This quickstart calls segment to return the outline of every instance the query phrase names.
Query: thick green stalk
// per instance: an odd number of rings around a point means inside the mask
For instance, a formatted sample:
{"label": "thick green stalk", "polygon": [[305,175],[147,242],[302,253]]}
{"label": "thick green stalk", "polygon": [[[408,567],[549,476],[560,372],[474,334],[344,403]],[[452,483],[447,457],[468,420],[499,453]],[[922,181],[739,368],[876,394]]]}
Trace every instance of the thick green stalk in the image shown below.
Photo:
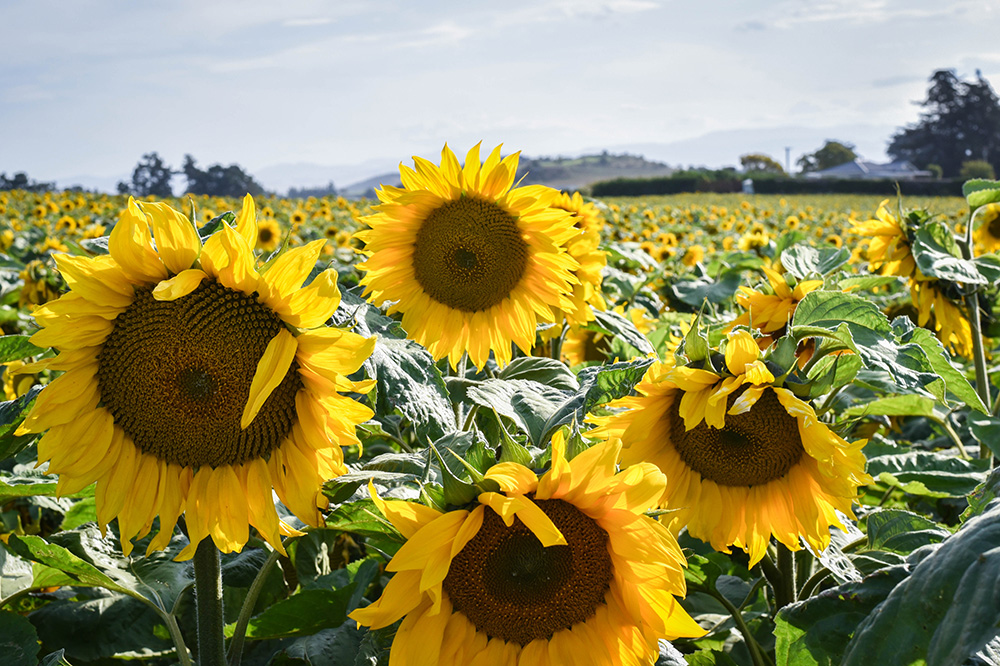
{"label": "thick green stalk", "polygon": [[195,576],[195,593],[198,635],[198,666],[225,666],[226,662],[224,645],[221,564],[219,551],[210,537],[202,540],[196,550],[193,561]]}

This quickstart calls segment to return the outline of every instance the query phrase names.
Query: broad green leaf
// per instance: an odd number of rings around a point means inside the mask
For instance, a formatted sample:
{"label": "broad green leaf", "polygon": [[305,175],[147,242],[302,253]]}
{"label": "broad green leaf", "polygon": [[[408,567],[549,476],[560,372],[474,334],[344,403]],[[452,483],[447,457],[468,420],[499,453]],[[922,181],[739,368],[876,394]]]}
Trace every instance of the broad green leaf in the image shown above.
{"label": "broad green leaf", "polygon": [[872,550],[882,550],[895,552],[901,554],[908,554],[920,547],[932,543],[938,543],[950,536],[949,532],[932,521],[920,515],[899,509],[883,509],[867,515],[866,519],[868,542],[867,549]]}
{"label": "broad green leaf", "polygon": [[882,455],[869,458],[867,470],[869,474],[886,484],[902,488],[907,493],[931,497],[964,497],[986,478],[988,461],[977,459],[967,461],[948,454],[926,451],[908,451],[903,453]]}
{"label": "broad green leaf", "polygon": [[567,393],[534,381],[517,379],[511,380],[488,379],[476,386],[470,386],[467,390],[467,396],[473,402],[489,409],[493,409],[499,414],[514,421],[522,431],[528,433],[533,444],[540,446],[545,424],[567,397]]}
{"label": "broad green leaf", "polygon": [[966,421],[972,434],[978,442],[987,446],[992,452],[994,456],[1000,457],[1000,418],[990,416],[970,415]]}
{"label": "broad green leaf", "polygon": [[923,327],[916,327],[901,337],[901,341],[905,343],[911,342],[920,346],[923,350],[930,365],[933,370],[945,384],[946,390],[961,402],[984,414],[988,412],[976,390],[962,372],[951,363],[950,356],[933,333]]}
{"label": "broad green leaf", "polygon": [[928,223],[920,227],[916,232],[911,248],[917,266],[924,275],[940,279],[967,284],[984,284],[988,281],[981,275],[972,261],[961,258],[950,231],[941,223]]}
{"label": "broad green leaf", "polygon": [[545,357],[521,357],[512,360],[510,364],[498,373],[497,377],[502,380],[531,380],[545,385],[551,388],[566,391],[575,391],[579,389],[579,382],[574,374],[560,361]]}
{"label": "broad green leaf", "polygon": [[932,552],[920,551],[922,557],[913,569],[909,577],[894,588],[882,604],[859,625],[844,655],[844,666],[911,664],[927,662],[933,664],[961,664],[994,637],[1000,617],[1000,524],[1000,502],[994,502],[982,515],[972,518]]}
{"label": "broad green leaf", "polygon": [[[911,394],[892,396],[853,406],[843,411],[843,417],[859,417],[875,415],[902,416],[900,415],[928,416],[934,414],[937,403],[934,399],[924,396]],[[947,413],[942,411],[942,418]]]}
{"label": "broad green leaf", "polygon": [[375,378],[377,383],[375,411],[375,418],[383,422],[397,411],[412,425],[418,437],[423,441],[434,440],[456,429],[454,411],[441,373],[428,352],[419,344],[406,339],[406,334],[397,321],[383,315],[378,310],[350,292],[343,292],[340,306],[332,318],[337,325],[352,325],[357,333],[366,337],[377,335],[377,343],[371,356],[365,363],[369,375]]}
{"label": "broad green leaf", "polygon": [[717,278],[704,277],[675,283],[671,285],[671,289],[679,300],[694,308],[701,308],[705,301],[715,304],[721,304],[732,299],[743,280],[739,271],[730,271],[724,273]]}
{"label": "broad green leaf", "polygon": [[972,212],[981,206],[1000,201],[1000,181],[980,179],[974,179],[964,182],[962,190]]}
{"label": "broad green leaf", "polygon": [[653,363],[653,359],[646,358],[600,366],[591,366],[580,371],[581,390],[585,396],[583,411],[584,415],[591,412],[593,407],[629,395]]}
{"label": "broad green leaf", "polygon": [[[289,643],[268,662],[272,666],[300,665],[313,666],[355,666],[358,662],[364,638],[370,633],[362,630],[353,622],[347,622],[336,628],[322,630],[312,635],[296,638]],[[375,662],[361,662],[367,665]]]}
{"label": "broad green leaf", "polygon": [[60,649],[47,655],[38,662],[38,666],[72,666],[66,658],[64,649]]}
{"label": "broad green leaf", "polygon": [[684,655],[666,640],[659,640],[659,655],[654,666],[689,666]]}
{"label": "broad green leaf", "polygon": [[[38,476],[0,476],[0,503],[16,498],[45,496],[46,497],[56,497],[57,483],[51,476],[45,475]],[[75,498],[84,497],[94,497],[94,486],[90,485],[79,492],[66,496]]]}
{"label": "broad green leaf", "polygon": [[850,259],[851,253],[847,248],[834,248],[828,247],[818,248],[808,245],[796,245],[783,251],[780,255],[781,265],[798,280],[803,280],[810,276],[823,276],[843,266]]}
{"label": "broad green leaf", "polygon": [[[739,662],[735,660],[727,653],[721,650],[712,649],[714,650],[700,650],[691,654],[684,656],[684,661],[679,663],[685,663],[689,666],[739,666]],[[660,662],[657,662],[656,666],[660,666]],[[671,662],[665,662],[672,665]]]}
{"label": "broad green leaf", "polygon": [[[38,393],[44,388],[40,385],[35,385],[23,395],[13,400],[0,402],[0,443],[7,437],[13,437],[13,432],[23,420]],[[7,457],[14,453],[5,453],[1,443],[0,450],[1,457]]]}
{"label": "broad green leaf", "polygon": [[622,340],[643,354],[648,354],[656,352],[647,338],[642,334],[631,320],[615,312],[595,310],[595,323],[589,324],[587,328],[595,328]]}
{"label": "broad green leaf", "polygon": [[825,591],[806,600],[786,606],[777,614],[775,631],[777,663],[789,666],[838,666],[846,645],[858,625],[906,577],[907,567],[900,565],[877,571],[860,582],[851,582]]}
{"label": "broad green leaf", "polygon": [[64,547],[47,542],[40,537],[31,535],[11,535],[8,541],[8,548],[21,557],[58,570],[66,574],[79,585],[99,587],[126,594],[133,592],[129,588],[118,583],[92,564],[75,555]]}
{"label": "broad green leaf", "polygon": [[710,352],[707,336],[704,333],[701,326],[701,318],[699,315],[695,320],[690,327],[684,339],[683,350],[689,361],[695,362],[704,360],[709,358]]}
{"label": "broad green leaf", "polygon": [[851,277],[841,280],[837,283],[837,287],[842,291],[849,292],[864,291],[878,287],[898,282],[901,278],[894,276],[867,276],[863,277]]}
{"label": "broad green leaf", "polygon": [[162,628],[161,617],[150,607],[130,597],[94,589],[91,598],[80,601],[55,601],[34,612],[32,618],[41,640],[47,649],[64,649],[67,658],[73,663],[88,662],[115,657],[149,658],[166,655],[174,649],[165,631],[157,631],[158,627]]}
{"label": "broad green leaf", "polygon": [[390,557],[398,550],[405,540],[385,517],[381,513],[370,498],[340,505],[327,517],[326,526],[330,528],[358,535],[364,538],[367,545],[374,548]]}
{"label": "broad green leaf", "polygon": [[62,523],[59,528],[62,530],[71,530],[79,527],[89,522],[96,522],[97,518],[96,511],[96,501],[94,497],[86,497],[75,503],[65,515]]}
{"label": "broad green leaf", "polygon": [[0,364],[33,356],[43,353],[45,349],[36,346],[30,343],[28,335],[9,335],[0,337]]}
{"label": "broad green leaf", "polygon": [[37,666],[39,647],[37,633],[32,623],[28,618],[7,610],[0,610],[0,652],[3,656],[3,663],[8,666]]}
{"label": "broad green leaf", "polygon": [[797,339],[816,336],[834,339],[858,354],[866,367],[882,370],[890,374],[898,385],[903,389],[926,388],[937,379],[924,351],[916,344],[899,344],[895,339],[888,321],[875,304],[861,297],[840,292],[824,291],[815,291],[808,294],[797,306],[793,319],[792,330]]}

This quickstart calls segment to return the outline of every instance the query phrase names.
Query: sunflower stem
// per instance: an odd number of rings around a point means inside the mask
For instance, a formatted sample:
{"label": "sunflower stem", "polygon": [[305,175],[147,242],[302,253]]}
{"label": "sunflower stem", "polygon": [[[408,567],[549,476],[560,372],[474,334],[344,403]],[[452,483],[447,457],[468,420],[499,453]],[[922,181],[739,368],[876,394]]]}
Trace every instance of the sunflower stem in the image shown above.
{"label": "sunflower stem", "polygon": [[[991,402],[989,377],[980,324],[980,317],[978,297],[978,288],[969,293],[964,298],[971,331],[973,346],[973,357],[977,392],[984,405],[989,406]],[[974,257],[973,231],[975,211],[972,211],[966,226],[964,237],[957,240],[964,259],[971,262]],[[991,449],[984,443],[980,443],[980,458],[990,460],[992,456]]]}
{"label": "sunflower stem", "polygon": [[782,587],[780,593],[776,589],[776,598],[778,602],[778,609],[796,601],[795,577],[795,560],[794,553],[783,544],[779,542],[777,545],[777,568],[781,575],[781,579]]}
{"label": "sunflower stem", "polygon": [[191,666],[192,663],[184,640],[175,616],[170,613],[163,613],[163,618],[176,650],[180,666]]}
{"label": "sunflower stem", "polygon": [[930,419],[938,423],[942,428],[946,434],[952,441],[958,450],[962,459],[968,460],[972,458],[967,452],[960,438],[948,421],[947,417],[943,418],[938,418],[931,415]]}
{"label": "sunflower stem", "polygon": [[210,537],[206,537],[198,545],[193,560],[195,576],[195,590],[198,636],[198,666],[225,666],[226,662],[224,646],[221,566],[220,553]]}
{"label": "sunflower stem", "polygon": [[228,655],[230,666],[240,666],[246,631],[257,599],[271,568],[278,560],[280,555],[277,550],[271,550],[267,559],[253,581],[241,608],[240,614],[237,620]]}
{"label": "sunflower stem", "polygon": [[754,666],[774,666],[773,663],[765,653],[752,634],[748,626],[744,620],[741,611],[732,604],[726,597],[711,586],[704,589],[709,590],[711,595],[722,604],[731,615],[747,646],[751,656]]}

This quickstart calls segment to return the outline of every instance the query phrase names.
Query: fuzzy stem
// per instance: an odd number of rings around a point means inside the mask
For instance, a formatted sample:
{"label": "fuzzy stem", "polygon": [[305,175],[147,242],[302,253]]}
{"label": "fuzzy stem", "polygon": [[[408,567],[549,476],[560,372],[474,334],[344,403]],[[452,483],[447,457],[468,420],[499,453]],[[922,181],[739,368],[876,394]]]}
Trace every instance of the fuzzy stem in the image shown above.
{"label": "fuzzy stem", "polygon": [[198,666],[225,666],[226,662],[224,646],[221,566],[220,553],[210,537],[206,537],[199,544],[194,555],[195,589],[198,635]]}
{"label": "fuzzy stem", "polygon": [[740,610],[738,609],[723,595],[716,590],[712,589],[710,594],[723,605],[733,618],[735,624],[743,637],[751,656],[754,666],[773,666],[773,662],[769,658],[757,642],[743,618]]}
{"label": "fuzzy stem", "polygon": [[[984,405],[989,406],[991,403],[989,377],[980,325],[980,316],[977,289],[966,295],[964,299],[969,320],[973,345],[973,357],[977,392]],[[957,241],[965,260],[972,261],[974,257],[973,231],[975,210],[970,216],[966,226],[965,236]],[[993,457],[990,448],[984,443],[980,444],[980,457],[989,460]]]}
{"label": "fuzzy stem", "polygon": [[229,660],[230,666],[240,666],[244,641],[248,624],[258,597],[271,568],[277,561],[280,555],[277,550],[272,550],[256,576],[249,589],[236,624],[229,651]]}

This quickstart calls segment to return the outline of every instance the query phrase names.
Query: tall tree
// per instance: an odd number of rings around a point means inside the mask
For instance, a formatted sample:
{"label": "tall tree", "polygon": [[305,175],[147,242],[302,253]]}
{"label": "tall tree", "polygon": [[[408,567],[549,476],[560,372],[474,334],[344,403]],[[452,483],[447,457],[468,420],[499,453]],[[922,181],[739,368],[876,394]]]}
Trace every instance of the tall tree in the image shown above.
{"label": "tall tree", "polygon": [[119,193],[125,193],[140,197],[149,196],[154,196],[162,198],[173,196],[170,180],[175,173],[170,167],[166,165],[156,151],[143,155],[133,171],[130,183],[120,182],[116,185]]}
{"label": "tall tree", "polygon": [[769,156],[764,154],[745,154],[740,157],[740,162],[744,172],[784,174],[785,172],[781,164]]}
{"label": "tall tree", "polygon": [[961,80],[953,69],[936,70],[931,76],[927,99],[919,103],[924,109],[918,122],[896,131],[891,140],[887,152],[895,159],[906,159],[922,169],[932,163],[940,165],[946,178],[959,176],[963,163],[973,160],[980,160],[990,163],[996,171],[1000,171],[1000,101],[990,85],[977,69],[975,81]]}
{"label": "tall tree", "polygon": [[854,149],[854,144],[832,140],[827,140],[823,147],[812,153],[801,156],[797,162],[802,172],[820,171],[852,161],[858,157]]}
{"label": "tall tree", "polygon": [[258,183],[238,165],[232,164],[227,167],[217,164],[211,166],[206,170],[199,169],[192,155],[185,155],[182,172],[187,180],[187,193],[220,196],[242,197],[248,193],[255,196],[265,193],[263,187]]}

